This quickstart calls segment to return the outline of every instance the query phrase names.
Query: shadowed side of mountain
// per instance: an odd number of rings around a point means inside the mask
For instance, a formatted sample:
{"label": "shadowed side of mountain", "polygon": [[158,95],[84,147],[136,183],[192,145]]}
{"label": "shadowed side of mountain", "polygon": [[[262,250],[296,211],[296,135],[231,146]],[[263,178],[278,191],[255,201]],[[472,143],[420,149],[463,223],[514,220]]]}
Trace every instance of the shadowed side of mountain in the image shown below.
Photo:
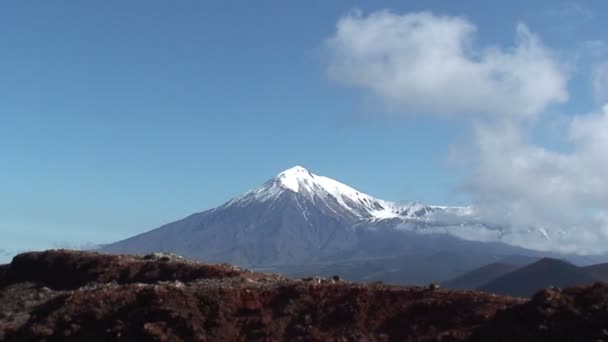
{"label": "shadowed side of mountain", "polygon": [[[541,257],[543,256],[533,256],[517,254],[515,255],[510,255],[503,258],[499,261],[502,263],[518,266],[520,267],[528,265],[538,261],[543,258]],[[554,257],[558,259],[560,258],[558,257]],[[541,255],[540,253],[537,255]]]}
{"label": "shadowed side of mountain", "polygon": [[357,232],[359,242],[355,252],[343,253],[316,263],[258,268],[264,270],[299,277],[316,275],[329,276],[337,274],[344,278],[352,281],[369,282],[381,281],[394,284],[426,285],[432,282],[438,282],[458,276],[492,262],[500,261],[504,257],[518,252],[525,253],[533,253],[529,251],[498,243],[486,243],[464,240],[445,234],[418,234],[414,232],[401,232],[392,230],[382,231],[368,231],[362,230]]}
{"label": "shadowed side of mountain", "polygon": [[594,280],[599,281],[608,282],[608,263],[602,263],[600,264],[592,265],[584,267],[582,268],[587,271],[587,272]]}
{"label": "shadowed side of mountain", "polygon": [[227,262],[246,267],[267,266],[275,264],[291,265],[314,261],[346,251],[352,251],[358,240],[352,229],[353,221],[344,216],[336,215],[325,206],[321,206],[303,198],[297,193],[286,191],[273,200],[262,202],[252,201],[245,204],[234,203],[193,215],[181,220],[125,240],[104,246],[99,251],[113,253],[149,253],[158,251],[175,253],[190,258],[212,262]]}
{"label": "shadowed side of mountain", "polygon": [[544,258],[534,263],[511,272],[489,282],[478,289],[482,291],[506,295],[517,296],[530,296],[541,289],[553,286],[558,287],[562,287],[586,284],[594,282],[593,277],[584,269],[559,259]]}
{"label": "shadowed side of mountain", "polygon": [[482,286],[494,280],[519,268],[519,266],[501,262],[497,262],[486,265],[457,277],[441,283],[443,287],[455,289],[474,289]]}

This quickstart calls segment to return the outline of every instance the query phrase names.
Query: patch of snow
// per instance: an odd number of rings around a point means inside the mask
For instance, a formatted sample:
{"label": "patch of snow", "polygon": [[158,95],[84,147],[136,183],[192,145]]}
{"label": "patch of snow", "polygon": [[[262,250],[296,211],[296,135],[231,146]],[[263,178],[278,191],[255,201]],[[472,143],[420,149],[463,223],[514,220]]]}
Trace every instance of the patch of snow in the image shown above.
{"label": "patch of snow", "polygon": [[[291,168],[281,172],[268,182],[230,201],[228,205],[236,204],[243,205],[252,201],[271,201],[275,200],[287,191],[295,193],[313,202],[320,201],[333,212],[346,211],[356,217],[376,221],[398,218],[418,217],[420,210],[430,210],[431,207],[417,203],[399,204],[378,199],[330,178],[314,174],[302,166],[295,166]],[[334,207],[336,202],[341,209]]]}
{"label": "patch of snow", "polygon": [[295,166],[280,173],[275,177],[276,181],[286,188],[294,192],[298,193],[301,185],[305,185],[309,186],[313,181],[314,176],[306,169],[300,166]]}

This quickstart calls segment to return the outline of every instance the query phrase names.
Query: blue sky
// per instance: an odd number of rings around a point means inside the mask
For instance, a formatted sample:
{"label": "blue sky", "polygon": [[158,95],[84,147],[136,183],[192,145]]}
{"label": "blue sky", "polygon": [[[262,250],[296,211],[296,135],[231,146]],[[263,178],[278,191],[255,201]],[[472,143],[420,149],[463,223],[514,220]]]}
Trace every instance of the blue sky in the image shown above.
{"label": "blue sky", "polygon": [[[590,113],[598,107],[590,79],[593,66],[604,58],[601,48],[591,51],[587,47],[608,37],[604,15],[608,9],[607,2],[515,1],[501,4],[484,1],[322,1],[293,2],[277,1],[137,1],[0,3],[0,217],[1,249],[18,250],[115,241],[214,206],[267,180],[281,170],[299,164],[381,198],[391,200],[413,200],[435,204],[458,205],[469,203],[470,195],[461,191],[461,180],[470,167],[448,160],[454,147],[471,140],[473,126],[467,121],[429,116],[394,115],[365,91],[333,82],[327,74],[328,56],[326,41],[335,34],[338,21],[356,8],[365,16],[386,8],[399,15],[427,10],[437,15],[460,16],[476,26],[475,45],[512,47],[517,23],[524,22],[561,61],[567,62],[569,100],[546,109],[566,117],[573,113]],[[532,125],[532,140],[559,151],[568,149],[548,123]]]}

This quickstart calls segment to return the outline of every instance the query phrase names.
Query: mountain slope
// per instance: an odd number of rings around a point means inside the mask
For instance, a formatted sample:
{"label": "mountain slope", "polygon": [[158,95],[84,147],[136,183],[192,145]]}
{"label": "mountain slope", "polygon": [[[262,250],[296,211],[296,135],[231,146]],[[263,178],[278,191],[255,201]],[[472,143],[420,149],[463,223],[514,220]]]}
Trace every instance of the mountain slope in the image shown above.
{"label": "mountain slope", "polygon": [[[355,238],[350,227],[353,219],[345,220],[327,213],[324,209],[301,200],[296,194],[284,193],[271,203],[250,203],[245,206],[229,206],[196,214],[147,233],[104,247],[103,251],[114,252],[143,253],[158,251],[168,251],[194,258],[217,262],[231,262],[248,266],[297,263],[307,260],[315,260],[329,253],[336,253],[352,246]],[[307,215],[302,215],[303,210]]]}
{"label": "mountain slope", "polygon": [[484,285],[491,281],[511,272],[519,268],[518,266],[501,262],[497,262],[486,265],[447,281],[443,282],[441,286],[454,289],[474,289]]}
{"label": "mountain slope", "polygon": [[479,290],[500,294],[516,296],[530,296],[540,289],[552,286],[562,287],[586,284],[594,282],[594,278],[585,270],[562,260],[548,258],[544,258],[534,263],[516,270],[503,276],[493,280],[479,288]]}
{"label": "mountain slope", "polygon": [[608,263],[602,263],[600,264],[590,265],[582,268],[593,278],[593,279],[597,281],[608,282]]}

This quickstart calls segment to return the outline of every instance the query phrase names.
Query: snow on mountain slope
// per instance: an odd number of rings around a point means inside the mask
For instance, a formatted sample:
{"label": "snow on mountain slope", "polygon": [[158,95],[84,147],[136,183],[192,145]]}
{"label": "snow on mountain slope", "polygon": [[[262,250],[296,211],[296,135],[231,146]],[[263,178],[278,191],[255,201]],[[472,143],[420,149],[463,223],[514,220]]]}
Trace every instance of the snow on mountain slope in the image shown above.
{"label": "snow on mountain slope", "polygon": [[[251,203],[270,202],[277,200],[286,193],[294,195],[300,201],[308,201],[314,205],[329,209],[330,214],[347,218],[358,222],[355,226],[369,228],[388,227],[399,230],[413,230],[419,232],[449,234],[468,240],[485,241],[509,241],[512,229],[491,224],[480,219],[473,206],[457,207],[425,205],[417,202],[397,203],[376,198],[328,177],[317,175],[302,166],[295,166],[281,172],[261,186],[251,190],[240,196],[233,199],[220,208],[225,208],[231,206],[244,206]],[[551,236],[541,227],[527,227],[529,236],[542,240],[551,241]],[[306,215],[305,206],[301,206],[304,215]]]}
{"label": "snow on mountain slope", "polygon": [[433,210],[433,207],[423,205],[418,203],[400,204],[375,198],[371,196],[330,178],[314,174],[302,166],[295,166],[280,173],[268,182],[230,201],[227,205],[242,205],[255,201],[274,201],[287,191],[295,193],[313,202],[321,202],[337,212],[345,210],[357,218],[375,221],[398,218],[413,218]]}

